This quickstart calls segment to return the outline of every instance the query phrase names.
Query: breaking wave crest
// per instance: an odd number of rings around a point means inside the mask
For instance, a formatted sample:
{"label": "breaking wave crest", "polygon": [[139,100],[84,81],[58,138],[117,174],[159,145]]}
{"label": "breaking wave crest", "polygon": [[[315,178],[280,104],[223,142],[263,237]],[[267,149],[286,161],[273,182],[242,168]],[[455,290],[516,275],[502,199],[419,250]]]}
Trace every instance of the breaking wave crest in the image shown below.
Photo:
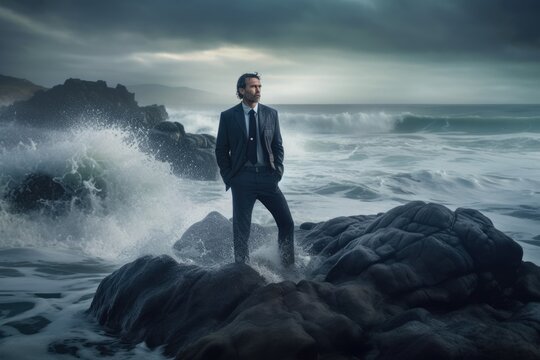
{"label": "breaking wave crest", "polygon": [[319,133],[347,134],[378,133],[427,133],[451,132],[473,134],[492,134],[530,132],[540,132],[540,117],[535,116],[529,117],[499,117],[466,115],[468,116],[444,116],[424,115],[406,112],[399,113],[375,112],[344,112],[335,114],[286,113],[280,114],[282,127],[306,132]]}
{"label": "breaking wave crest", "polygon": [[[25,129],[4,127],[0,149],[0,247],[54,247],[64,249],[76,249],[88,255],[106,258],[133,258],[142,253],[167,253],[183,228],[202,216],[194,210],[185,210],[194,207],[180,189],[185,181],[173,175],[168,164],[156,160],[142,151],[136,142],[130,141],[129,134],[117,129],[103,129],[87,128],[69,132],[47,132],[7,146],[5,140],[11,136],[7,132],[33,134]],[[32,176],[59,187],[69,195],[53,199],[35,209],[24,208],[22,212],[15,209],[10,195],[19,192]],[[23,208],[25,199],[21,198]]]}

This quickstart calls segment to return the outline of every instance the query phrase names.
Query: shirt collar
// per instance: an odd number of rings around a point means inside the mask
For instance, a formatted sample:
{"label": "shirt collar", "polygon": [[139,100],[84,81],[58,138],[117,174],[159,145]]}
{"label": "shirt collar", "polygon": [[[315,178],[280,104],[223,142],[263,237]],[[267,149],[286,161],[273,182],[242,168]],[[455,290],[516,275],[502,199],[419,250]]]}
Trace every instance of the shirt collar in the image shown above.
{"label": "shirt collar", "polygon": [[[242,100],[241,104],[245,115],[248,115],[250,110],[252,109],[253,108],[251,108],[243,103],[243,101]],[[258,103],[256,103],[256,105],[253,109],[254,110],[257,115],[258,111]]]}

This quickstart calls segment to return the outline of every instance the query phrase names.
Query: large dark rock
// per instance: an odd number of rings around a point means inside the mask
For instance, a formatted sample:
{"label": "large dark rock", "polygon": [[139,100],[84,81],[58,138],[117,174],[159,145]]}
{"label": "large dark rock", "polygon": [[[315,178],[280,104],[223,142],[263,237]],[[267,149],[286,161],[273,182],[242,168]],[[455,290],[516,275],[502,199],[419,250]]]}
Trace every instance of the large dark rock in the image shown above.
{"label": "large dark rock", "polygon": [[370,223],[365,229],[351,218],[340,222],[347,226],[319,252],[322,262],[314,271],[315,277],[336,283],[353,280],[373,284],[383,293],[405,302],[412,306],[421,306],[427,303],[432,307],[436,304],[455,306],[476,297],[486,296],[503,288],[515,281],[522,257],[522,248],[509,237],[494,228],[490,220],[477,211],[469,209],[458,209],[454,212],[440,205],[414,202],[391,210]]}
{"label": "large dark rock", "polygon": [[540,268],[533,264],[521,262],[522,250],[516,242],[494,228],[490,220],[475,210],[458,209],[454,212],[440,205],[413,202],[376,216],[341,217],[324,223],[303,225],[299,242],[313,258],[303,281],[267,284],[248,266],[230,265],[211,271],[195,266],[180,265],[170,257],[145,257],[126,265],[102,281],[89,311],[105,326],[130,343],[145,341],[151,347],[163,345],[165,354],[180,359],[479,359],[540,359]]}
{"label": "large dark rock", "polygon": [[109,88],[105,81],[87,81],[76,79],[67,79],[64,84],[55,86],[48,90],[35,92],[31,98],[25,101],[16,102],[5,109],[0,113],[0,120],[9,121],[37,126],[53,128],[61,128],[81,124],[116,125],[134,128],[147,129],[168,118],[164,106],[139,107],[134,98],[134,94],[127,91],[125,87],[119,84],[114,88]]}
{"label": "large dark rock", "polygon": [[178,122],[163,121],[155,125],[148,134],[148,144],[151,152],[154,153],[157,159],[171,163],[174,173],[180,176],[200,180],[216,180],[219,174],[214,152],[215,146],[215,137],[207,134],[196,134],[186,133],[183,125]]}
{"label": "large dark rock", "polygon": [[179,264],[168,256],[153,257],[146,256],[124,266],[112,275],[102,281],[93,300],[90,310],[102,325],[106,323],[110,330],[120,333],[122,338],[126,341],[135,343],[145,341],[152,347],[167,344],[165,351],[170,354],[216,329],[231,313],[241,303],[256,289],[264,285],[262,277],[247,265],[228,265],[216,271],[206,270],[200,267]]}

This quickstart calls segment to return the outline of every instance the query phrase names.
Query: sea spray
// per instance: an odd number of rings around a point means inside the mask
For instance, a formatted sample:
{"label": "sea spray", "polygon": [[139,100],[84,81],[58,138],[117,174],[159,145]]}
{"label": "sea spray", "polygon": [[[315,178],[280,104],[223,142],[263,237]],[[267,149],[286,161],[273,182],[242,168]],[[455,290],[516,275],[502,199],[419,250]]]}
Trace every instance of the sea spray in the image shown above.
{"label": "sea spray", "polygon": [[[30,138],[11,147],[3,147],[0,157],[0,189],[3,189],[0,217],[2,247],[55,247],[80,250],[89,255],[112,259],[136,257],[142,253],[170,253],[171,245],[191,222],[193,217],[202,217],[205,210],[195,206],[181,191],[183,180],[171,174],[169,164],[157,161],[151,156],[141,151],[136,141],[125,131],[112,128],[89,128],[70,131],[43,133],[35,139]],[[66,203],[67,211],[58,216],[52,216],[44,211],[14,212],[5,196],[5,192],[17,185],[29,174],[42,173],[48,174],[67,189],[85,188],[91,206],[82,208]],[[59,202],[54,206],[63,206]]]}
{"label": "sea spray", "polygon": [[325,114],[293,113],[285,112],[280,115],[280,120],[284,129],[299,130],[307,131],[311,133],[325,133],[334,134],[338,133],[355,134],[378,132],[390,132],[400,117],[382,112],[371,113],[357,112],[343,112],[335,114]]}
{"label": "sea spray", "polygon": [[168,109],[169,115],[169,121],[180,122],[185,128],[187,132],[194,133],[206,133],[216,135],[219,122],[219,117],[220,111],[217,109],[213,110],[205,109],[192,110],[186,109]]}

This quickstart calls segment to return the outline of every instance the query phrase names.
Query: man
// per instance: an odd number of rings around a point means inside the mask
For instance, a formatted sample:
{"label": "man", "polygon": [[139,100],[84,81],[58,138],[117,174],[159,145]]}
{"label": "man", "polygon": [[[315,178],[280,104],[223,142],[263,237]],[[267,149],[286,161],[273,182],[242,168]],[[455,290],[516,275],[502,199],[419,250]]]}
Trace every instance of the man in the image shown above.
{"label": "man", "polygon": [[248,73],[241,75],[237,82],[236,91],[241,103],[221,113],[215,152],[218,166],[227,191],[231,187],[233,202],[233,229],[235,262],[244,263],[249,259],[248,243],[253,207],[257,199],[270,211],[278,227],[278,243],[282,264],[287,267],[294,264],[294,223],[286,200],[278,186],[284,171],[283,163],[284,153],[277,111],[258,102],[262,93],[259,73]]}

